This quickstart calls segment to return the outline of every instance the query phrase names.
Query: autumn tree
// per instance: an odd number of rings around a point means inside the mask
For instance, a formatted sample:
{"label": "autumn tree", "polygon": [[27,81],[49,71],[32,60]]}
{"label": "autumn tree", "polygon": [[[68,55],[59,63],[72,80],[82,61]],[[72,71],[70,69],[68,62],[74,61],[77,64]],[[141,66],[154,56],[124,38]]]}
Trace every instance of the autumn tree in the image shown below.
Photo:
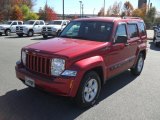
{"label": "autumn tree", "polygon": [[112,7],[110,5],[108,9],[107,8],[107,12],[106,16],[110,16],[112,13]]}
{"label": "autumn tree", "polygon": [[156,14],[156,8],[155,7],[151,7],[148,11],[146,17],[149,18],[150,22],[153,23],[154,23]]}
{"label": "autumn tree", "polygon": [[122,2],[116,2],[118,1],[114,2],[114,3],[112,7],[112,16],[119,16],[121,11]]}
{"label": "autumn tree", "polygon": [[13,20],[23,20],[23,15],[21,10],[19,6],[17,5],[16,4],[13,8],[11,16],[12,21]]}
{"label": "autumn tree", "polygon": [[13,19],[10,17],[13,17],[12,12],[13,14],[13,10],[15,10],[15,5],[19,6],[20,9],[23,5],[29,6],[27,7],[31,10],[34,5],[36,1],[37,0],[0,0],[0,6],[1,4],[0,11],[0,20],[6,20]]}
{"label": "autumn tree", "polygon": [[128,1],[126,1],[123,6],[123,9],[122,14],[124,14],[126,16],[132,16],[132,13],[134,9],[132,4]]}
{"label": "autumn tree", "polygon": [[108,8],[107,12],[107,16],[119,16],[121,12],[121,10],[122,2],[116,2],[118,1],[114,2],[114,4]]}
{"label": "autumn tree", "polygon": [[98,13],[98,16],[104,16],[104,7],[102,7]]}
{"label": "autumn tree", "polygon": [[55,9],[53,9],[46,4],[44,7],[44,9],[40,8],[39,11],[39,15],[41,20],[42,19],[46,21],[56,20],[57,19],[57,15],[55,11],[53,10]]}
{"label": "autumn tree", "polygon": [[142,10],[137,8],[138,9],[136,9],[132,12],[132,16],[135,17],[139,17],[143,18],[144,16],[143,11]]}

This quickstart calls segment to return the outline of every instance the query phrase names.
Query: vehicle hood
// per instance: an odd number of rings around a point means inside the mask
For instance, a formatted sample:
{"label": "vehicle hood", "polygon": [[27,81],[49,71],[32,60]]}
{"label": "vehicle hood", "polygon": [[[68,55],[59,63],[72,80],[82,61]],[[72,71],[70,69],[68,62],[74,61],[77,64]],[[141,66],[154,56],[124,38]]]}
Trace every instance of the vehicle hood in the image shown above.
{"label": "vehicle hood", "polygon": [[26,47],[24,48],[27,49],[37,50],[42,52],[43,51],[56,55],[60,56],[64,56],[68,58],[72,58],[80,55],[86,54],[90,52],[94,52],[92,51],[99,49],[97,48],[101,48],[107,43],[103,42],[99,42],[84,40],[73,39],[67,38],[53,38],[53,39],[40,42],[36,43],[33,44]]}
{"label": "vehicle hood", "polygon": [[43,27],[50,27],[58,29],[62,28],[61,27],[61,25],[46,25]]}
{"label": "vehicle hood", "polygon": [[33,28],[33,25],[18,25],[18,27],[24,27],[29,28]]}
{"label": "vehicle hood", "polygon": [[0,25],[0,27],[6,28],[10,28],[10,25],[4,24],[2,25]]}

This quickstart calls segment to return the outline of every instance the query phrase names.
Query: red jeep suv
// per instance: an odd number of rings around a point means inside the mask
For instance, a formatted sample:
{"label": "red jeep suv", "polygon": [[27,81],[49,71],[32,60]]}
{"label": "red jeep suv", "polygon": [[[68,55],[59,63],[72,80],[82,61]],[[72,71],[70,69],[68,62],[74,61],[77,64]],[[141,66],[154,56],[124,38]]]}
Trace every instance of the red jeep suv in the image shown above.
{"label": "red jeep suv", "polygon": [[28,86],[32,87],[36,87],[44,90],[50,92],[60,95],[75,98],[76,102],[82,107],[86,107],[91,106],[95,104],[97,100],[103,84],[110,78],[129,69],[133,75],[140,75],[143,68],[145,57],[146,59],[146,53],[147,41],[145,25],[142,19],[138,18],[119,18],[102,17],[98,18],[87,18],[74,20],[69,23],[66,27],[59,35],[59,36],[50,40],[39,42],[22,48],[21,53],[21,61],[16,62],[16,75],[22,82]]}

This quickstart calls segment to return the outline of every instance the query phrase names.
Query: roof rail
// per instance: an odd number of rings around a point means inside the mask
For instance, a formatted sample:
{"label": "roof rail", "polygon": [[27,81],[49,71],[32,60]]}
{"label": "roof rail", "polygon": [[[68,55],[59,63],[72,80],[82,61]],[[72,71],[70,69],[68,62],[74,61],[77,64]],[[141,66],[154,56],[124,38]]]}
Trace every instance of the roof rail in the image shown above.
{"label": "roof rail", "polygon": [[143,19],[140,17],[130,17],[124,16],[123,19]]}

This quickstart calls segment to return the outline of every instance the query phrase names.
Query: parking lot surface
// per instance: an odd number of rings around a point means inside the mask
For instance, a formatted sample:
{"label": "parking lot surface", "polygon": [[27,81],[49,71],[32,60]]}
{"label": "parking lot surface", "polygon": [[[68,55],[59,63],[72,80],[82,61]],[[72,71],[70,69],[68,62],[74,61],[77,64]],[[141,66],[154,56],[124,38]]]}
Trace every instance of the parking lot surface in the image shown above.
{"label": "parking lot surface", "polygon": [[[0,36],[0,120],[70,120],[74,119],[81,120],[160,120],[160,48],[156,48],[153,44],[151,40],[148,41],[148,52],[147,57],[145,61],[144,68],[140,76],[136,77],[132,76],[129,71],[127,71],[120,75],[116,77],[109,80],[103,88],[100,96],[99,103],[93,107],[88,109],[81,109],[76,106],[69,98],[57,96],[47,93],[26,87],[22,82],[17,79],[15,75],[15,64],[20,58],[20,51],[22,47],[30,44],[44,40],[42,36],[26,37],[19,38],[14,34],[11,36]],[[149,34],[152,36],[153,32]]]}

